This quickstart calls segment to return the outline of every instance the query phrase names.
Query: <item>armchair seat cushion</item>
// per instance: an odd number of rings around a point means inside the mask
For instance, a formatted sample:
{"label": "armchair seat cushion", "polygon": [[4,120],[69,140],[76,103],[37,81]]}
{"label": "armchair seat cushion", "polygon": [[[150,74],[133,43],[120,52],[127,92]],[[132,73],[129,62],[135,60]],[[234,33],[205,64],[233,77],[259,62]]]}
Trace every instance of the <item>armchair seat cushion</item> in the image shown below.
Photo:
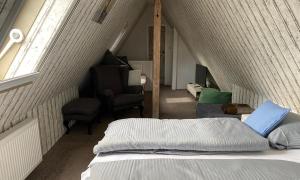
{"label": "armchair seat cushion", "polygon": [[132,104],[136,104],[142,102],[144,100],[144,96],[141,94],[121,94],[116,96],[115,95],[114,102],[114,106],[120,106]]}
{"label": "armchair seat cushion", "polygon": [[63,114],[66,115],[85,115],[89,116],[92,115],[97,114],[101,104],[100,103],[97,99],[89,98],[79,98],[72,101],[65,105],[62,109]]}
{"label": "armchair seat cushion", "polygon": [[127,86],[126,90],[126,94],[142,94],[143,92],[143,86],[139,85],[135,86]]}

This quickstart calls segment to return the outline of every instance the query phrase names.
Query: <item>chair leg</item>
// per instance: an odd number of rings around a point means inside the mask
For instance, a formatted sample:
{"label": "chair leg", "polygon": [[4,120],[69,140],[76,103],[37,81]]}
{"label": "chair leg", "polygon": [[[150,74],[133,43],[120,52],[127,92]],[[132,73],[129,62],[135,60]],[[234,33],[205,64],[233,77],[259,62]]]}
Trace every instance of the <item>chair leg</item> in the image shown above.
{"label": "chair leg", "polygon": [[62,122],[64,123],[63,124],[66,128],[66,134],[69,134],[70,130],[69,123],[70,122],[66,120]]}
{"label": "chair leg", "polygon": [[144,107],[145,106],[141,105],[139,107],[140,112],[140,116],[143,118],[144,117],[143,110],[144,112]]}

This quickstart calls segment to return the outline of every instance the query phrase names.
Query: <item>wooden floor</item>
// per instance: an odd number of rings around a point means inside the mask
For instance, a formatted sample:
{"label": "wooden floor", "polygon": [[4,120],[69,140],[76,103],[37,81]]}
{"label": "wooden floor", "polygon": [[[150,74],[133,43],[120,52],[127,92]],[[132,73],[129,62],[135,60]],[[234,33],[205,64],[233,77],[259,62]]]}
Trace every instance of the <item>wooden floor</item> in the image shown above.
{"label": "wooden floor", "polygon": [[[101,123],[95,125],[93,135],[87,135],[87,128],[78,124],[72,129],[69,135],[64,135],[50,151],[44,156],[43,161],[31,175],[26,179],[31,180],[73,180],[80,179],[81,172],[87,169],[89,162],[94,158],[94,154],[92,152],[93,146],[104,136],[104,132],[108,125],[113,119],[109,117],[101,117]],[[161,106],[161,113],[160,117],[163,119],[177,118],[178,119],[195,118],[196,116],[195,109],[196,103],[193,97],[184,90],[176,91],[171,91],[169,87],[161,87],[161,96],[160,100]],[[145,93],[145,117],[151,117],[151,93]],[[131,111],[121,112],[119,116],[120,118],[135,117],[139,117],[138,110],[129,110]]]}

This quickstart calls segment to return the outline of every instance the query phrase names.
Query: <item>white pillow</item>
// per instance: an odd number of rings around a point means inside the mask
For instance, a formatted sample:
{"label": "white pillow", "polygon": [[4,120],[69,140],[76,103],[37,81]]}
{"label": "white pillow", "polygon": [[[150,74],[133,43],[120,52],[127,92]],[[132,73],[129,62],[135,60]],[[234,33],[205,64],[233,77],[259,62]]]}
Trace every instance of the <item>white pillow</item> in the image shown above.
{"label": "white pillow", "polygon": [[130,86],[141,85],[141,70],[133,70],[129,71],[128,85]]}

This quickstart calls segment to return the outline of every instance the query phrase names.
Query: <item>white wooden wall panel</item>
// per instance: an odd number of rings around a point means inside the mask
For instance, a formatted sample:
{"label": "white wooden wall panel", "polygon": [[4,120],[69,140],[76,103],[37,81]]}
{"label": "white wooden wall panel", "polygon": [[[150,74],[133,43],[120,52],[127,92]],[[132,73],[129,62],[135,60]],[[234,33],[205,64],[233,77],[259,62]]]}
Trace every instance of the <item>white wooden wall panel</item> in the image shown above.
{"label": "white wooden wall panel", "polygon": [[232,101],[234,103],[242,103],[250,105],[251,107],[256,108],[262,103],[267,100],[269,99],[261,95],[255,93],[250,90],[244,88],[234,84],[232,87],[232,94],[233,92]]}
{"label": "white wooden wall panel", "polygon": [[47,152],[58,140],[65,132],[65,130],[63,126],[63,118],[61,113],[61,109],[64,104],[78,97],[78,92],[76,87],[73,87],[48,100],[41,105],[29,112],[27,113],[33,114],[33,118],[35,118],[39,119],[41,138],[42,150],[43,154]]}
{"label": "white wooden wall panel", "polygon": [[175,26],[192,51],[202,64],[207,65],[220,86],[224,90],[230,91],[233,84],[234,97],[234,101],[248,103],[255,107],[266,99],[270,99],[277,103],[287,107],[291,107],[294,111],[300,113],[300,6],[300,2],[296,0],[226,0],[222,1],[218,0],[191,0],[187,1],[177,0],[165,0],[163,3],[166,16]]}
{"label": "white wooden wall panel", "polygon": [[29,118],[39,119],[39,125],[41,141],[42,149],[43,154],[45,154],[60,138],[65,132],[65,130],[63,126],[63,119],[62,115],[61,110],[64,104],[78,97],[78,92],[76,87],[73,87],[51,98],[42,104],[29,111],[26,116]]}
{"label": "white wooden wall panel", "polygon": [[88,70],[93,64],[97,63],[106,50],[110,48],[122,30],[126,22],[128,22],[128,31],[135,24],[141,12],[147,3],[143,0],[117,0],[115,5],[102,24],[95,23],[91,20],[96,10],[101,7],[103,0],[72,0],[74,1],[69,8],[69,11],[57,33],[54,37],[42,60],[43,65],[39,70],[39,78],[32,84],[5,92],[0,95],[0,133],[5,131],[22,121],[28,116],[38,117],[40,124],[42,147],[43,153],[48,151],[64,132],[62,125],[61,108],[66,102],[77,96],[77,87]]}

